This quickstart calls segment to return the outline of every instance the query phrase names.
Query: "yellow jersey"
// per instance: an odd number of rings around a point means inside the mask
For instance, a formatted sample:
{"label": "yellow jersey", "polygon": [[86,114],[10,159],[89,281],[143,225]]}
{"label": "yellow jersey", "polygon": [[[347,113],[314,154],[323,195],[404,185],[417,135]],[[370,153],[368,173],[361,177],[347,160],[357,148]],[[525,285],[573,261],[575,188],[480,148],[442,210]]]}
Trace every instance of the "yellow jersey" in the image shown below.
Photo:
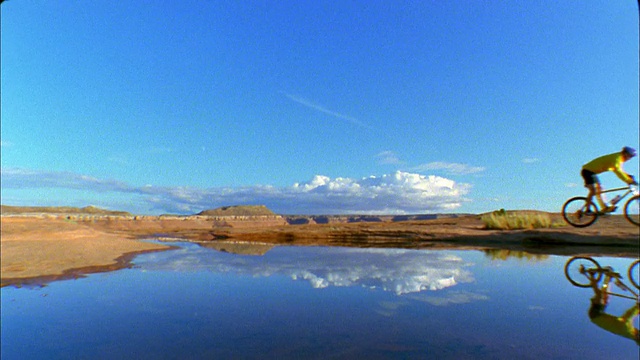
{"label": "yellow jersey", "polygon": [[633,182],[632,178],[628,174],[623,171],[622,167],[622,163],[625,161],[623,157],[622,153],[618,152],[599,157],[595,159],[584,165],[583,165],[582,169],[590,171],[596,174],[599,174],[607,171],[611,171],[615,173],[622,181],[629,184]]}
{"label": "yellow jersey", "polygon": [[[621,317],[617,317],[609,314],[603,313],[591,319],[592,322],[598,326],[614,334],[633,340],[638,341],[638,329],[635,329],[633,325],[633,318],[630,318],[628,321]],[[637,316],[637,310],[636,313]]]}

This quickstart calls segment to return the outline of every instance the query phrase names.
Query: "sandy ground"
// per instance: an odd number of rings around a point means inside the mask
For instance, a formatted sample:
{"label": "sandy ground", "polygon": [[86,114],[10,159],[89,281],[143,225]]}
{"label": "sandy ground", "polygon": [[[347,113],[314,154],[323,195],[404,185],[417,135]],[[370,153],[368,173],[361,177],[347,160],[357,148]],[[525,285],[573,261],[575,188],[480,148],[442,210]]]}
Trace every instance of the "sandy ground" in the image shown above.
{"label": "sandy ground", "polygon": [[84,220],[70,220],[63,217],[41,216],[1,216],[1,286],[13,285],[44,284],[54,280],[78,277],[88,273],[109,271],[129,266],[130,260],[138,253],[167,250],[171,247],[145,242],[138,239],[160,236],[196,241],[214,249],[217,243],[255,243],[277,245],[380,247],[452,249],[504,249],[542,254],[571,255],[598,255],[638,257],[640,229],[629,223],[621,216],[604,217],[591,227],[581,229],[565,226],[550,229],[505,231],[484,229],[480,216],[473,215],[464,217],[396,222],[372,222],[301,225],[219,227],[201,219],[126,221],[113,217]]}
{"label": "sandy ground", "polygon": [[165,249],[169,247],[144,242],[123,236],[96,230],[84,225],[59,219],[17,218],[3,218],[1,224],[0,250],[1,286],[34,283],[46,283],[53,280],[78,277],[84,274],[114,270],[128,266],[130,259],[140,253]]}

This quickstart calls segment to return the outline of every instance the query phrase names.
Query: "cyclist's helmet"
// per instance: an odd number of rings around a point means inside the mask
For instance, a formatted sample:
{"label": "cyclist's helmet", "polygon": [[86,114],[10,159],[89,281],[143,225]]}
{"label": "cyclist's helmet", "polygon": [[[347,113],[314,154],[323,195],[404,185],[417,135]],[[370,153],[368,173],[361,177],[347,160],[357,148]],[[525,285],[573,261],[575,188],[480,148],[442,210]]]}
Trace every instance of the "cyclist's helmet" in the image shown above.
{"label": "cyclist's helmet", "polygon": [[622,152],[627,154],[631,157],[637,156],[636,155],[636,150],[630,147],[624,147],[622,150]]}

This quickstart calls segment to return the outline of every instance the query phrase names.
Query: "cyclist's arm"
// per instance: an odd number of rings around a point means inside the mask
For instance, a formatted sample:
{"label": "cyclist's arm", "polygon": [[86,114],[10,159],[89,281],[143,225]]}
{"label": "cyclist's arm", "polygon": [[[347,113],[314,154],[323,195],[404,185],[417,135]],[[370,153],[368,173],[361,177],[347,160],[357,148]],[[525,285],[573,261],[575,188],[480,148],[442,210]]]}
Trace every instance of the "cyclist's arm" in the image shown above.
{"label": "cyclist's arm", "polygon": [[617,176],[619,178],[624,182],[628,184],[632,184],[636,182],[635,181],[634,178],[625,172],[623,171],[622,167],[619,165],[612,170]]}

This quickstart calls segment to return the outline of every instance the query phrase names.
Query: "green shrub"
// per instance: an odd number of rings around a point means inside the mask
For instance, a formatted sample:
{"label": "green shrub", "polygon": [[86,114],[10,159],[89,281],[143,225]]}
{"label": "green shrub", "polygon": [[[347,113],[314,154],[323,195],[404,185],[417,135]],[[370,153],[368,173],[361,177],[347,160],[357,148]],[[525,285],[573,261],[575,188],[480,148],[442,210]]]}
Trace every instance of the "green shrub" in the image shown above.
{"label": "green shrub", "polygon": [[555,226],[548,213],[528,213],[508,212],[503,209],[486,214],[481,217],[486,229],[510,230],[519,229],[526,229],[549,228]]}
{"label": "green shrub", "polygon": [[485,256],[492,260],[506,260],[514,258],[520,260],[524,260],[528,261],[533,262],[543,261],[548,259],[550,255],[538,254],[534,254],[522,251],[517,251],[505,249],[486,249],[482,251],[485,253]]}

